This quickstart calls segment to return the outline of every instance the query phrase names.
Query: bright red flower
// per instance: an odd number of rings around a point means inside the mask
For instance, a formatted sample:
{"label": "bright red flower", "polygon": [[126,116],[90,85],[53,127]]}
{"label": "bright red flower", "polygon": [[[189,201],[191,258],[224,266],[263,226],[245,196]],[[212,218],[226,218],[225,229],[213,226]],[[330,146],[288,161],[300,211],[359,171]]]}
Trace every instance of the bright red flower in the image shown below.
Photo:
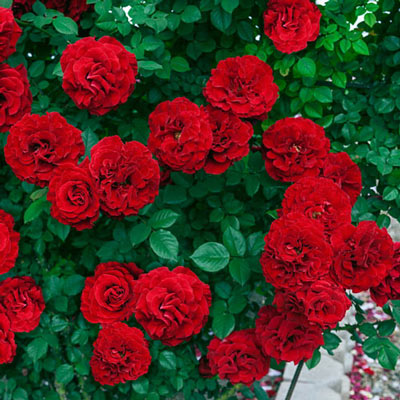
{"label": "bright red flower", "polygon": [[79,109],[87,109],[92,115],[103,115],[117,108],[120,104],[125,103],[134,90],[137,71],[137,64],[135,55],[128,52],[120,42],[113,37],[105,36],[96,41],[94,37],[87,37],[67,46],[62,55],[60,61],[63,74],[63,88]]}
{"label": "bright red flower", "polygon": [[297,364],[302,360],[306,361],[312,357],[314,351],[320,346],[324,344],[322,330],[318,326],[310,324],[305,316],[301,314],[291,312],[281,313],[271,306],[265,306],[260,309],[256,323],[256,336],[264,354],[275,359],[278,363],[282,361],[293,362]]}
{"label": "bright red flower", "polygon": [[264,32],[273,42],[275,47],[280,51],[288,54],[302,50],[306,48],[309,42],[316,40],[319,34],[321,13],[316,5],[309,0],[269,0],[268,4],[263,16],[264,20]]}
{"label": "bright red flower", "polygon": [[14,333],[10,329],[10,322],[6,314],[4,309],[0,309],[0,364],[8,363],[12,362],[16,354],[16,346],[14,338]]}
{"label": "bright red flower", "polygon": [[10,269],[14,267],[18,255],[20,234],[13,229],[14,225],[14,220],[12,216],[4,211],[0,209],[0,274],[7,273]]}
{"label": "bright red flower", "polygon": [[266,130],[263,135],[263,156],[265,160],[265,166],[268,173],[273,179],[286,182],[294,182],[303,177],[319,175],[320,169],[323,165],[330,148],[330,141],[325,135],[324,129],[309,119],[299,117],[297,118],[286,118],[278,121]]}
{"label": "bright red flower", "polygon": [[204,166],[205,172],[209,174],[222,174],[234,163],[240,160],[248,154],[249,150],[249,141],[254,133],[252,125],[248,122],[242,121],[234,114],[230,112],[225,112],[211,106],[207,106],[207,111],[211,128],[213,135],[213,143]]}
{"label": "bright red flower", "polygon": [[330,237],[334,252],[334,257],[332,267],[332,277],[346,289],[350,289],[357,293],[378,285],[383,281],[393,266],[393,242],[385,228],[380,229],[374,221],[361,221],[356,228],[350,224],[343,225]]}
{"label": "bright red flower", "polygon": [[166,267],[160,267],[140,276],[134,288],[135,315],[136,319],[143,327],[153,340],[161,340],[164,345],[175,346],[190,339],[193,335],[198,334],[207,321],[211,304],[211,294],[209,286],[201,281],[190,269],[180,266],[171,271]]}
{"label": "bright red flower", "polygon": [[262,120],[267,118],[267,114],[272,108],[278,98],[279,87],[273,82],[273,74],[270,66],[255,56],[246,55],[241,57],[228,58],[219,62],[216,68],[212,70],[211,75],[203,91],[204,96],[211,105],[224,111],[230,111],[242,118],[253,118]]}
{"label": "bright red flower", "polygon": [[147,342],[143,334],[139,329],[128,326],[120,322],[107,325],[100,330],[98,337],[93,345],[94,349],[90,364],[94,379],[102,385],[114,385],[137,379],[141,376],[147,373],[151,362],[151,358]]}
{"label": "bright red flower", "polygon": [[140,143],[135,141],[131,141],[124,144],[119,136],[105,137],[97,143],[91,150],[91,159],[89,167],[91,174],[95,180],[101,204],[101,209],[110,216],[119,217],[135,215],[146,205],[152,203],[158,194],[160,179],[160,170],[157,162],[153,159],[151,154],[147,147]]}
{"label": "bright red flower", "polygon": [[22,64],[12,69],[8,64],[2,63],[4,64],[0,64],[0,132],[6,132],[26,114],[31,112],[32,97],[26,70]]}
{"label": "bright red flower", "polygon": [[5,60],[12,54],[16,51],[16,45],[18,40],[22,33],[21,29],[16,22],[14,18],[12,10],[6,8],[0,7],[0,62]]}
{"label": "bright red flower", "polygon": [[77,164],[79,159],[84,155],[85,149],[80,130],[71,125],[57,112],[50,112],[42,116],[36,115],[26,115],[11,128],[4,151],[6,161],[17,177],[21,180],[44,187],[48,185],[56,167],[68,163]]}
{"label": "bright red flower", "polygon": [[165,101],[157,105],[154,111],[149,116],[150,135],[148,141],[148,146],[150,150],[157,158],[162,163],[166,165],[173,170],[192,174],[203,167],[212,144],[212,132],[209,123],[207,113],[203,107],[199,107],[184,97],[180,97],[170,101]]}
{"label": "bright red flower", "polygon": [[218,374],[220,379],[227,379],[233,384],[243,383],[249,386],[256,380],[263,378],[269,371],[270,358],[264,356],[261,351],[256,342],[255,329],[244,329],[246,330],[235,331],[222,340],[216,337],[209,343],[207,357],[213,375]]}

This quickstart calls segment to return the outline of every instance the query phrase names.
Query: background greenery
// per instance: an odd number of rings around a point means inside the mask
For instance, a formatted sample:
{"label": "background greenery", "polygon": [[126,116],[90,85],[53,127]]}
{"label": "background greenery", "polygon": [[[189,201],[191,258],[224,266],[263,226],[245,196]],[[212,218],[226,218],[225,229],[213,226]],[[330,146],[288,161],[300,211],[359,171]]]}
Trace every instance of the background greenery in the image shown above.
{"label": "background greenery", "polygon": [[[270,303],[273,291],[263,278],[258,260],[263,246],[263,238],[276,214],[287,185],[274,181],[266,174],[260,154],[254,152],[220,176],[172,173],[172,183],[162,189],[154,204],[143,209],[139,216],[117,221],[102,216],[92,231],[77,232],[51,218],[44,190],[19,181],[1,157],[0,182],[0,207],[14,216],[17,230],[21,232],[20,255],[15,268],[3,276],[30,275],[43,287],[46,306],[39,328],[30,333],[16,335],[18,349],[14,363],[0,367],[0,397],[5,400],[165,399],[182,391],[186,399],[218,398],[229,389],[220,387],[216,379],[203,379],[199,374],[195,351],[196,346],[204,355],[212,331],[221,338],[236,329],[252,327],[263,296]],[[148,135],[147,117],[159,102],[181,96],[203,105],[202,89],[218,61],[230,56],[253,54],[270,64],[280,89],[280,97],[266,121],[256,124],[252,145],[260,145],[262,131],[278,119],[301,114],[323,126],[332,142],[332,151],[347,151],[362,170],[364,189],[353,210],[353,221],[376,220],[379,226],[389,226],[389,215],[400,218],[400,131],[400,16],[396,0],[330,0],[320,8],[322,13],[320,37],[304,51],[289,55],[278,52],[263,32],[262,16],[267,0],[104,0],[89,0],[95,7],[81,18],[80,25],[36,1],[32,13],[23,15],[20,24],[24,31],[16,52],[7,62],[14,66],[22,63],[27,67],[34,101],[32,113],[59,111],[68,121],[82,130],[87,151],[102,137],[117,134],[125,141],[136,140],[146,143]],[[171,348],[151,340],[152,365],[149,374],[136,381],[102,389],[91,377],[89,361],[99,327],[86,322],[79,311],[81,292],[85,277],[91,275],[99,262],[112,261],[133,261],[147,271],[159,266],[189,265],[213,289],[213,304],[208,325],[189,344]],[[103,117],[90,116],[86,111],[77,109],[61,87],[60,57],[66,45],[81,37],[113,35],[137,56],[139,67],[138,84],[128,102]],[[374,324],[364,323],[363,311],[358,307],[357,319],[366,338],[364,350],[387,368],[393,368],[400,352],[387,338],[396,326],[393,320]],[[395,302],[384,310],[400,322],[400,305]],[[340,340],[333,333],[325,333],[326,347],[332,350]],[[254,388],[257,399],[268,398],[256,382]],[[347,327],[357,341],[363,341],[353,327]],[[11,0],[0,0],[1,6],[10,6]],[[309,366],[319,360],[317,351]],[[352,27],[360,15],[364,21]],[[7,137],[5,133],[1,138],[3,148]],[[241,389],[251,398],[250,389]]]}

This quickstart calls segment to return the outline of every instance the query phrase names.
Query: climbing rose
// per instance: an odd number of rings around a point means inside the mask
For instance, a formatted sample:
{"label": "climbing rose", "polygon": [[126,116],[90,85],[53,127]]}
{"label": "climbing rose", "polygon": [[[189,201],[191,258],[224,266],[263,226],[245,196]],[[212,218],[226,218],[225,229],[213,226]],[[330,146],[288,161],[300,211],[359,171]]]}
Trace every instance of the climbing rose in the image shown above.
{"label": "climbing rose", "polygon": [[212,70],[211,75],[203,91],[205,98],[211,105],[224,111],[230,111],[242,118],[267,119],[267,113],[271,110],[277,99],[279,88],[273,81],[273,76],[271,67],[267,64],[255,56],[247,55],[240,57],[228,58],[219,62],[216,68]]}
{"label": "climbing rose", "polygon": [[265,166],[268,173],[273,179],[286,182],[294,182],[303,177],[319,175],[320,169],[323,165],[330,148],[330,141],[325,135],[324,129],[309,119],[299,117],[297,118],[286,118],[278,121],[266,130],[263,135],[263,156],[265,160]]}
{"label": "climbing rose", "polygon": [[175,346],[190,339],[193,335],[199,333],[207,321],[211,304],[211,294],[209,286],[201,281],[192,271],[187,268],[180,266],[171,271],[166,267],[160,267],[140,276],[134,288],[135,315],[136,319],[143,327],[153,340],[161,340],[164,345]]}
{"label": "climbing rose", "polygon": [[302,50],[307,47],[308,42],[315,41],[319,35],[321,14],[317,6],[309,0],[269,0],[268,4],[263,16],[264,20],[264,32],[273,42],[275,47],[280,51],[288,54]]}
{"label": "climbing rose", "polygon": [[240,160],[248,154],[249,150],[249,141],[253,134],[253,126],[248,122],[242,121],[234,114],[230,112],[225,112],[211,106],[207,106],[207,111],[213,136],[213,142],[204,167],[205,172],[209,174],[220,174],[224,172],[234,163]]}
{"label": "climbing rose", "polygon": [[12,216],[4,211],[0,210],[0,274],[7,273],[10,269],[14,267],[18,254],[19,247],[18,245],[20,237],[19,233],[14,231],[14,220]]}
{"label": "climbing rose", "polygon": [[48,185],[50,180],[54,173],[55,168],[66,163],[77,164],[80,157],[84,155],[85,149],[80,130],[71,125],[57,112],[51,112],[41,116],[37,115],[26,115],[11,128],[4,151],[6,161],[17,177],[21,180],[44,187]]}
{"label": "climbing rose", "polygon": [[3,62],[5,60],[16,51],[16,45],[18,40],[22,33],[22,31],[16,22],[14,18],[13,13],[10,9],[0,7],[0,62]]}
{"label": "climbing rose", "polygon": [[137,73],[137,64],[135,55],[126,51],[123,45],[113,37],[105,36],[96,41],[94,37],[87,37],[67,46],[62,55],[60,60],[63,73],[63,88],[79,109],[86,109],[93,115],[103,115],[117,108],[121,104],[126,102],[133,91],[135,86],[135,77]]}
{"label": "climbing rose", "polygon": [[12,362],[16,354],[16,346],[14,338],[14,333],[10,329],[10,322],[6,314],[5,315],[5,310],[0,308],[0,364],[8,363]]}
{"label": "climbing rose", "polygon": [[94,379],[102,385],[114,385],[137,379],[141,376],[147,373],[151,362],[151,358],[147,342],[143,334],[139,329],[128,326],[120,322],[104,326],[100,331],[98,337],[93,344],[94,348],[93,355],[90,361],[92,372]]}
{"label": "climbing rose", "polygon": [[220,379],[227,379],[233,384],[243,383],[249,386],[256,380],[263,378],[268,373],[270,361],[269,358],[264,356],[261,351],[256,342],[255,329],[244,329],[246,330],[235,331],[222,340],[216,337],[209,343],[207,357],[213,375],[218,374]]}
{"label": "climbing rose", "polygon": [[207,114],[204,108],[200,107],[183,97],[179,97],[171,101],[165,101],[159,104],[149,116],[150,135],[148,141],[148,146],[150,150],[157,158],[162,163],[174,170],[192,174],[203,167],[212,145],[213,138]]}
{"label": "climbing rose", "polygon": [[90,172],[95,180],[97,189],[100,199],[101,209],[110,216],[119,217],[135,215],[146,205],[152,203],[158,194],[160,179],[160,172],[158,164],[153,158],[147,147],[139,142],[131,141],[124,144],[119,136],[112,136],[101,139],[91,150],[91,160],[89,166]]}
{"label": "climbing rose", "polygon": [[279,364],[282,361],[293,362],[297,364],[302,360],[306,361],[312,357],[313,353],[319,346],[324,344],[321,328],[310,324],[304,315],[292,312],[279,312],[272,306],[265,306],[260,309],[256,323],[256,336],[265,356],[273,357]]}

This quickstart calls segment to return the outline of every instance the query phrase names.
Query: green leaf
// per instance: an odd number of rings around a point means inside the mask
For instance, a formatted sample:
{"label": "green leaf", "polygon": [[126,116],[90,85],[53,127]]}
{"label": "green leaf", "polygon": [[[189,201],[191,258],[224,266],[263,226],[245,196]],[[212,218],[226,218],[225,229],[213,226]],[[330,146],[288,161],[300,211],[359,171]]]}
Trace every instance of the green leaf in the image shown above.
{"label": "green leaf", "polygon": [[384,188],[383,195],[383,199],[389,201],[395,200],[398,197],[399,193],[397,189],[393,187],[388,186]]}
{"label": "green leaf", "polygon": [[379,322],[378,329],[379,335],[382,336],[390,336],[393,332],[396,326],[395,321],[394,322],[391,318],[390,320],[387,320]]}
{"label": "green leaf", "polygon": [[78,35],[78,26],[76,22],[70,18],[63,16],[57,16],[53,21],[53,25],[56,30],[60,33],[66,35]]}
{"label": "green leaf", "polygon": [[55,373],[56,379],[59,383],[66,384],[67,384],[73,379],[74,375],[74,371],[72,366],[68,364],[62,364],[57,368]]}
{"label": "green leaf", "polygon": [[324,343],[323,347],[331,354],[333,354],[332,351],[336,349],[340,344],[341,343],[341,339],[335,334],[331,332],[327,331],[326,331],[323,333]]}
{"label": "green leaf", "polygon": [[370,13],[368,13],[364,15],[364,20],[366,24],[370,27],[374,27],[373,26],[376,22],[376,18],[374,14]]}
{"label": "green leaf", "polygon": [[41,358],[47,353],[48,348],[48,344],[44,339],[39,337],[39,338],[34,339],[32,342],[31,341],[27,347],[27,352],[28,356],[32,359],[34,363]]}
{"label": "green leaf", "polygon": [[65,225],[52,218],[50,220],[49,218],[47,225],[50,231],[57,236],[63,241],[68,237],[71,228],[69,225]]}
{"label": "green leaf", "polygon": [[52,74],[56,76],[63,77],[63,72],[61,68],[61,64],[59,63],[57,63],[54,67],[53,72]]}
{"label": "green leaf", "polygon": [[64,293],[69,296],[74,296],[81,293],[84,286],[85,279],[83,276],[76,274],[67,277],[64,284]]}
{"label": "green leaf", "polygon": [[187,6],[186,6],[182,14],[181,15],[181,20],[186,23],[193,23],[201,19],[201,13],[199,9],[194,5],[189,5]]}
{"label": "green leaf", "polygon": [[252,43],[254,42],[254,30],[252,26],[249,22],[245,21],[240,21],[237,25],[237,31],[240,38],[245,41]]}
{"label": "green leaf", "polygon": [[175,354],[171,351],[167,350],[161,352],[158,359],[161,367],[168,370],[176,370],[177,362]]}
{"label": "green leaf", "polygon": [[144,223],[139,223],[141,224],[136,225],[130,230],[129,234],[129,238],[132,245],[133,246],[135,246],[141,243],[147,239],[151,232],[151,227],[149,226]]}
{"label": "green leaf", "polygon": [[28,71],[30,76],[35,78],[38,77],[43,74],[43,73],[45,69],[45,64],[43,60],[36,60],[38,61],[34,61],[30,66]]}
{"label": "green leaf", "polygon": [[211,13],[211,21],[214,26],[219,30],[222,32],[224,32],[228,29],[231,24],[232,20],[232,15],[226,12],[222,9],[218,7],[215,7]]}
{"label": "green leaf", "polygon": [[[135,392],[141,395],[145,395],[148,393],[149,387],[149,380],[145,377],[143,376],[138,379],[132,382],[132,387]],[[148,399],[151,397],[149,396],[145,398]]]}
{"label": "green leaf", "polygon": [[42,197],[32,203],[26,210],[24,214],[24,222],[25,224],[30,222],[39,217],[42,212],[49,207],[50,203],[46,201],[46,197]]}
{"label": "green leaf", "polygon": [[82,132],[82,139],[84,143],[85,147],[85,157],[90,157],[90,153],[93,146],[97,144],[99,140],[97,135],[96,134],[92,129],[88,128]]}
{"label": "green leaf", "polygon": [[28,395],[27,391],[22,388],[17,388],[13,393],[13,400],[28,400]]}
{"label": "green leaf", "polygon": [[392,98],[380,98],[375,102],[374,107],[377,113],[380,114],[386,114],[392,112],[395,106],[394,102]]}
{"label": "green leaf", "polygon": [[242,295],[236,295],[238,294],[231,296],[228,301],[229,307],[229,311],[233,314],[238,314],[242,312],[247,305],[248,301],[246,297]]}
{"label": "green leaf", "polygon": [[0,0],[0,7],[7,8],[11,8],[12,4],[12,0]]}
{"label": "green leaf", "polygon": [[329,88],[324,86],[320,87],[316,87],[313,91],[313,92],[315,99],[321,103],[331,103],[333,99],[332,92],[333,91]]}
{"label": "green leaf", "polygon": [[258,381],[257,381],[253,383],[254,394],[258,400],[268,400],[270,399],[268,395],[264,389],[263,389]]}
{"label": "green leaf", "polygon": [[162,209],[164,210],[160,210],[153,214],[149,221],[150,226],[154,229],[167,228],[171,226],[175,223],[179,216],[179,214],[171,210],[167,209]]}
{"label": "green leaf", "polygon": [[346,76],[343,72],[337,71],[332,75],[332,83],[336,86],[342,88],[346,88],[347,81],[347,77]]}
{"label": "green leaf", "polygon": [[160,257],[166,259],[172,260],[176,260],[177,258],[179,248],[179,244],[177,238],[170,232],[162,229],[152,233],[150,237],[150,245],[153,251]]}
{"label": "green leaf", "polygon": [[400,325],[400,300],[393,300],[391,301],[393,306],[392,311],[393,318],[394,318],[398,325]]}
{"label": "green leaf", "polygon": [[297,66],[298,71],[302,77],[314,77],[316,73],[316,67],[315,63],[312,59],[305,57],[298,61]]}
{"label": "green leaf", "polygon": [[346,39],[342,39],[340,42],[340,48],[343,53],[345,53],[351,48],[351,44],[350,40]]}
{"label": "green leaf", "polygon": [[214,316],[212,324],[212,329],[217,337],[221,339],[225,338],[227,336],[231,333],[233,332],[235,325],[235,319],[233,315],[231,314],[226,313],[222,313]]}
{"label": "green leaf", "polygon": [[227,249],[222,244],[215,242],[209,242],[205,243],[198,248],[196,250],[190,257],[198,267],[205,271],[210,272],[215,272],[220,270],[226,267],[229,262],[229,253]]}
{"label": "green leaf", "polygon": [[185,58],[178,56],[177,57],[173,57],[171,60],[171,69],[178,72],[185,72],[190,70],[190,67],[188,62]]}
{"label": "green leaf", "polygon": [[312,358],[307,361],[306,362],[306,366],[309,368],[307,369],[312,369],[316,367],[319,363],[321,359],[321,354],[319,350],[320,349],[318,349],[314,351]]}
{"label": "green leaf", "polygon": [[244,256],[246,249],[246,244],[245,239],[241,232],[238,231],[230,226],[223,232],[223,242],[225,246],[229,252],[231,256]]}
{"label": "green leaf", "polygon": [[138,61],[138,67],[140,72],[141,69],[150,71],[163,69],[162,65],[159,64],[153,61],[147,60],[140,60],[142,61]]}
{"label": "green leaf", "polygon": [[386,338],[384,344],[380,349],[378,355],[378,360],[381,365],[385,368],[387,369],[394,370],[396,366],[400,353],[400,350],[393,344],[387,339]]}
{"label": "green leaf", "polygon": [[221,5],[223,9],[227,12],[231,14],[239,5],[239,0],[221,0]]}
{"label": "green leaf", "polygon": [[352,43],[352,46],[355,52],[362,55],[369,55],[369,50],[367,44],[361,39],[358,40]]}
{"label": "green leaf", "polygon": [[234,258],[229,264],[229,271],[233,279],[241,285],[243,286],[249,279],[251,274],[250,269],[246,260],[241,258]]}

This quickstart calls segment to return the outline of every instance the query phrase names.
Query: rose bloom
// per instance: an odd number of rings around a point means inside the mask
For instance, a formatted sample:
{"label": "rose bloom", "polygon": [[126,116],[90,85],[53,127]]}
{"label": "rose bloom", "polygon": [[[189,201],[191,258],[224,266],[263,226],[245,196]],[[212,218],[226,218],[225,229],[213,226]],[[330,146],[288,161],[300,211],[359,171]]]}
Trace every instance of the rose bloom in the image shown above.
{"label": "rose bloom", "polygon": [[344,152],[338,153],[330,153],[325,159],[321,172],[321,176],[332,180],[350,197],[351,205],[354,205],[362,189],[362,179],[361,172],[358,166],[353,162],[348,154]]}
{"label": "rose bloom", "polygon": [[267,172],[273,179],[286,182],[294,182],[303,177],[319,175],[320,169],[323,165],[330,148],[330,141],[325,135],[324,129],[309,119],[299,117],[297,118],[286,118],[278,121],[267,129],[263,134],[262,151]]}
{"label": "rose bloom", "polygon": [[20,18],[23,14],[31,11],[32,7],[36,0],[13,0],[12,3],[12,11],[16,18]]}
{"label": "rose bloom", "polygon": [[18,40],[22,33],[21,29],[16,22],[14,18],[13,13],[10,9],[0,7],[0,62],[3,62],[5,60],[16,51],[16,45]]}
{"label": "rose bloom", "polygon": [[119,217],[135,215],[146,205],[152,203],[158,194],[160,179],[160,170],[157,162],[153,159],[151,154],[147,147],[140,143],[135,141],[131,141],[124,144],[119,136],[112,136],[101,139],[91,150],[91,160],[89,166],[90,172],[95,180],[97,189],[100,199],[101,209],[110,216]]}
{"label": "rose bloom", "polygon": [[105,36],[96,41],[94,37],[87,37],[67,46],[62,55],[60,61],[63,74],[63,88],[79,109],[87,109],[92,115],[103,115],[117,108],[120,104],[125,103],[134,90],[137,71],[137,64],[135,55],[128,52],[120,42],[113,37]]}
{"label": "rose bloom", "polygon": [[378,285],[384,280],[393,266],[393,242],[385,228],[380,229],[374,221],[361,221],[357,227],[350,224],[344,225],[340,228],[332,235],[331,240],[334,252],[334,257],[332,267],[332,277],[345,288],[357,293]]}
{"label": "rose bloom", "polygon": [[377,286],[371,288],[370,291],[372,298],[378,306],[384,306],[388,300],[400,300],[400,242],[396,242],[394,245],[394,249],[393,266],[384,280]]}
{"label": "rose bloom", "polygon": [[91,229],[94,222],[98,219],[100,206],[99,198],[96,191],[96,186],[88,168],[89,160],[85,159],[79,166],[69,163],[64,164],[56,169],[50,182],[46,199],[52,203],[50,211],[53,218],[57,219],[60,223],[71,226],[79,231],[85,229]]}
{"label": "rose bloom", "polygon": [[16,346],[14,338],[14,333],[10,329],[10,322],[6,314],[4,309],[0,309],[0,364],[8,363],[12,362],[16,354]]}
{"label": "rose bloom", "polygon": [[0,302],[4,308],[7,315],[10,321],[10,330],[14,332],[29,332],[35,329],[39,324],[41,315],[45,307],[42,290],[31,277],[25,276],[20,277],[8,278],[6,280],[0,283]]}
{"label": "rose bloom", "polygon": [[351,205],[348,195],[336,184],[329,179],[318,177],[307,177],[299,180],[286,190],[282,204],[281,214],[285,215],[292,212],[298,212],[303,214],[312,220],[318,221],[323,225],[326,235],[329,236],[334,230],[343,225],[351,222]]}
{"label": "rose bloom", "polygon": [[279,87],[274,83],[272,70],[270,66],[255,56],[250,55],[246,55],[241,57],[228,58],[219,62],[216,68],[212,70],[211,75],[203,91],[205,98],[211,105],[224,111],[230,111],[242,118],[251,118],[263,120],[267,118],[267,114],[272,108],[278,98]]}
{"label": "rose bloom", "polygon": [[269,369],[270,359],[264,356],[261,351],[256,342],[255,329],[247,329],[233,332],[227,337],[222,340],[216,337],[209,343],[207,357],[213,375],[218,374],[220,379],[227,379],[234,385],[240,383],[250,386],[253,382],[262,378],[268,373]]}
{"label": "rose bloom", "polygon": [[108,262],[100,264],[96,267],[94,276],[86,278],[84,287],[81,298],[81,311],[86,320],[92,323],[96,323],[107,324],[115,322],[119,322],[130,318],[134,311],[133,290],[137,279],[143,270],[137,267],[135,263],[128,263]]}
{"label": "rose bloom", "polygon": [[10,133],[7,139],[7,143],[4,149],[5,157],[7,163],[19,179],[43,187],[48,185],[56,167],[68,163],[77,164],[80,157],[85,154],[85,149],[80,130],[71,125],[57,112],[50,112],[42,116],[36,115],[26,115],[10,129]]}
{"label": "rose bloom", "polygon": [[183,97],[179,97],[171,101],[165,101],[157,105],[154,111],[149,116],[150,135],[148,141],[148,147],[161,163],[166,165],[173,170],[192,174],[203,167],[207,156],[211,148],[213,139],[207,113],[203,107],[200,107]]}
{"label": "rose bloom", "polygon": [[18,256],[20,234],[13,229],[14,225],[14,220],[12,216],[4,211],[0,209],[0,274],[7,273],[10,269],[14,267],[16,260]]}
{"label": "rose bloom", "polygon": [[89,6],[86,2],[86,0],[48,0],[44,3],[47,9],[54,9],[59,11],[63,13],[68,17],[72,18],[76,21],[79,21],[82,13],[88,10]]}
{"label": "rose bloom", "polygon": [[166,267],[160,267],[140,276],[134,288],[135,315],[136,319],[143,327],[153,340],[161,340],[164,345],[175,346],[189,339],[194,335],[199,333],[207,321],[211,304],[211,294],[209,286],[201,281],[190,269],[180,266],[171,271]]}
{"label": "rose bloom", "polygon": [[293,292],[289,292],[285,290],[277,290],[275,294],[274,301],[278,311],[283,312],[297,312],[305,315],[310,323],[318,325],[323,329],[334,328],[344,318],[346,311],[350,308],[351,303],[342,287],[327,278],[324,278],[310,284],[304,286]]}
{"label": "rose bloom", "polygon": [[256,323],[256,337],[262,348],[264,355],[272,357],[279,363],[283,361],[298,363],[303,360],[305,361],[311,358],[315,350],[324,343],[322,331],[318,326],[310,324],[305,316],[301,314],[290,312],[279,313],[273,306],[265,306],[260,309]]}
{"label": "rose bloom", "polygon": [[280,51],[288,54],[302,50],[307,47],[308,42],[315,41],[319,35],[321,14],[317,6],[309,0],[269,0],[267,7],[263,15],[264,21],[264,33],[272,40],[275,47]]}
{"label": "rose bloom", "polygon": [[313,221],[298,213],[291,213],[274,221],[271,225],[269,233],[265,237],[265,246],[260,261],[266,281],[277,288],[298,288],[309,282],[313,282],[328,274],[332,259],[332,250],[330,245],[324,238],[322,226],[317,221]]}
{"label": "rose bloom", "polygon": [[0,132],[5,132],[7,131],[26,114],[31,112],[32,97],[26,70],[22,64],[12,69],[8,64],[2,63],[4,64],[0,64]]}
{"label": "rose bloom", "polygon": [[137,379],[141,376],[147,373],[151,362],[151,358],[147,342],[143,334],[139,329],[128,326],[120,322],[117,322],[104,327],[100,331],[98,337],[93,345],[94,349],[90,364],[94,379],[102,385],[114,385]]}
{"label": "rose bloom", "polygon": [[249,153],[249,141],[253,135],[253,126],[248,122],[242,121],[234,114],[230,112],[225,112],[211,106],[207,106],[206,110],[208,115],[211,128],[213,135],[213,142],[204,167],[205,172],[209,174],[222,174],[234,163],[240,160]]}

